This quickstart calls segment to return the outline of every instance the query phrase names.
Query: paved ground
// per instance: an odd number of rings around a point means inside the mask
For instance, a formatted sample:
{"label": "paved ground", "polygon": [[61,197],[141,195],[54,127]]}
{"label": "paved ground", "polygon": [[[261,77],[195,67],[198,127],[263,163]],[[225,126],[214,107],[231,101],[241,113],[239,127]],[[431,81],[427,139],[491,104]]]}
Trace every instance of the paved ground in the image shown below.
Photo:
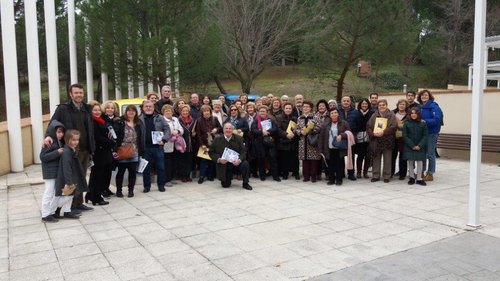
{"label": "paved ground", "polygon": [[40,222],[40,202],[42,191],[40,166],[34,165],[27,168],[25,173],[11,174],[0,178],[0,280],[307,280],[335,280],[339,279],[358,280],[421,280],[426,278],[440,280],[498,280],[500,224],[500,179],[499,168],[494,164],[482,166],[481,220],[484,227],[474,232],[466,231],[468,180],[468,162],[439,159],[438,176],[427,187],[409,186],[404,182],[395,180],[388,184],[367,181],[347,182],[341,187],[328,187],[324,181],[313,184],[290,180],[281,183],[253,181],[254,191],[247,191],[238,186],[224,190],[216,183],[178,185],[162,193],[155,191],[145,194],[139,191],[134,199],[111,198],[111,204],[87,213],[78,221],[63,220],[55,224],[45,224]]}

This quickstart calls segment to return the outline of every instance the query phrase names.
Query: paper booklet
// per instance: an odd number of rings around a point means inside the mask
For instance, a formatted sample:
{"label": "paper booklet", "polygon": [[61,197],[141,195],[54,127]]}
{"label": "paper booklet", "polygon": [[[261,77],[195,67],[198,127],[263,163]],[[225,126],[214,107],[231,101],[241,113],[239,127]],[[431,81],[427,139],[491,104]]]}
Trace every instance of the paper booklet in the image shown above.
{"label": "paper booklet", "polygon": [[235,134],[241,137],[243,137],[244,133],[243,131],[240,131],[236,129],[234,129],[233,132],[233,134]]}
{"label": "paper booklet", "polygon": [[151,132],[152,142],[154,144],[160,144],[160,142],[162,142],[163,135],[164,135],[162,131],[153,131]]}
{"label": "paper booklet", "polygon": [[288,133],[293,133],[293,130],[297,127],[297,123],[291,120],[291,122],[290,120],[287,128],[286,131]]}
{"label": "paper booklet", "polygon": [[379,117],[377,117],[375,121],[374,130],[373,128],[373,133],[378,133],[383,132],[387,128],[387,124],[388,120],[387,118]]}
{"label": "paper booklet", "polygon": [[272,128],[272,124],[270,119],[266,119],[268,120],[262,120],[261,123],[262,129],[267,131],[271,129]]}
{"label": "paper booklet", "polygon": [[139,163],[139,165],[137,167],[137,172],[139,173],[143,173],[145,169],[149,162],[149,161],[141,157]]}
{"label": "paper booklet", "polygon": [[212,160],[211,159],[208,153],[209,149],[210,148],[205,148],[204,150],[204,148],[200,146],[197,154],[197,157],[208,160]]}
{"label": "paper booklet", "polygon": [[239,153],[231,149],[226,147],[224,150],[224,151],[221,158],[226,160],[231,163],[233,163],[237,160],[239,159]]}
{"label": "paper booklet", "polygon": [[313,130],[314,126],[315,126],[315,122],[311,120],[309,120],[307,124],[307,127],[304,128],[306,133],[308,133]]}

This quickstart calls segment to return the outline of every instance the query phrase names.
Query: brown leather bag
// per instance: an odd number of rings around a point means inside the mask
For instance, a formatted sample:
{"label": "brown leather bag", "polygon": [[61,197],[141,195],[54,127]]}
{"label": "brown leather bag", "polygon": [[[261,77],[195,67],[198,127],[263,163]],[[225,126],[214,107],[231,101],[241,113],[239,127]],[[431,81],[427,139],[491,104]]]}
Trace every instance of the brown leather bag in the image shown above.
{"label": "brown leather bag", "polygon": [[114,159],[118,160],[129,159],[135,157],[133,145],[131,144],[125,144],[119,147],[118,148],[116,152],[118,156]]}
{"label": "brown leather bag", "polygon": [[69,184],[71,185],[66,184],[63,189],[62,192],[63,195],[65,196],[69,196],[73,194],[76,188],[76,185],[74,184]]}

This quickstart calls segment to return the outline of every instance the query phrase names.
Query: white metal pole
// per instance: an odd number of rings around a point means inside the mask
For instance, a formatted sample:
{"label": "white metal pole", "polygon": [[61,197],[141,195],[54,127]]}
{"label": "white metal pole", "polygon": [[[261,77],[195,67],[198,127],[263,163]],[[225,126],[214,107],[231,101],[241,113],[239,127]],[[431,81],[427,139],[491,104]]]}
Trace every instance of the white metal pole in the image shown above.
{"label": "white metal pole", "polygon": [[21,123],[20,112],[20,101],[18,79],[17,57],[15,28],[14,11],[13,1],[4,0],[0,1],[1,23],[2,37],[3,59],[5,86],[6,100],[6,107],[8,131],[10,159],[11,172],[22,172],[24,168],[23,165],[23,157]]}
{"label": "white metal pole", "polygon": [[75,0],[68,0],[68,32],[69,42],[70,64],[70,78],[72,84],[78,83],[77,62],[76,39],[76,35],[75,12]]}
{"label": "white metal pole", "polygon": [[102,94],[102,98],[103,102],[109,100],[109,93],[108,86],[109,88],[108,81],[108,76],[106,72],[102,72],[101,75]]}
{"label": "white metal pole", "polygon": [[470,169],[469,192],[469,210],[468,225],[474,227],[480,227],[480,181],[479,183],[480,175],[482,139],[482,109],[485,75],[485,56],[486,52],[485,39],[486,9],[486,0],[475,0],[475,7],[474,40],[473,78],[472,93],[471,147],[470,148]]}
{"label": "white metal pole", "polygon": [[49,103],[51,116],[55,111],[57,106],[60,102],[59,78],[58,67],[57,41],[56,32],[56,28],[55,7],[54,0],[44,0],[45,26],[47,57],[48,80],[49,90]]}
{"label": "white metal pole", "polygon": [[[39,156],[41,148],[41,143],[44,137],[43,127],[42,108],[41,85],[40,72],[39,53],[38,48],[27,48],[28,73],[29,77],[30,114],[32,134],[32,139],[34,163],[41,163]],[[38,32],[36,6],[36,1],[24,1],[25,9],[25,16],[26,42],[27,46],[38,46]]]}

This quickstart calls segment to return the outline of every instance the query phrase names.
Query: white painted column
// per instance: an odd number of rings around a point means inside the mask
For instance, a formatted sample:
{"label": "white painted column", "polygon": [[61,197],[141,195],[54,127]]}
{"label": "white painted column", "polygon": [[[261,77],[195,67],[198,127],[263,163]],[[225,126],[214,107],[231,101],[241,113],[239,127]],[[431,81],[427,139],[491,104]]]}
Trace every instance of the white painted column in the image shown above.
{"label": "white painted column", "polygon": [[47,56],[48,79],[49,93],[49,97],[50,115],[54,114],[57,106],[60,102],[59,78],[58,67],[57,40],[56,33],[56,28],[55,7],[54,0],[44,0],[45,27]]}
{"label": "white painted column", "polygon": [[78,83],[77,62],[76,39],[76,35],[75,12],[75,0],[68,0],[67,5],[68,3],[68,28],[70,63],[70,79],[72,84]]}
{"label": "white painted column", "polygon": [[102,72],[101,75],[102,96],[102,98],[103,102],[109,100],[109,90],[108,75],[106,72]]}
{"label": "white painted column", "polygon": [[15,26],[13,1],[1,0],[0,3],[3,59],[5,86],[6,100],[6,108],[8,132],[11,172],[21,172],[24,170],[23,161],[22,137],[20,111],[20,100],[18,80],[18,70],[16,44]]}
{"label": "white painted column", "polygon": [[468,77],[468,90],[472,90],[472,86],[473,72],[473,66],[469,66]]}
{"label": "white painted column", "polygon": [[[44,137],[43,127],[42,108],[41,85],[40,73],[39,52],[38,48],[27,48],[27,57],[28,67],[29,85],[31,128],[32,130],[32,139],[34,163],[41,163],[39,156],[41,149],[41,143]],[[26,46],[38,46],[38,31],[37,20],[36,1],[24,1],[25,9]]]}
{"label": "white painted column", "polygon": [[[91,57],[90,45],[88,44],[86,47],[86,53],[85,57],[86,65],[86,74],[87,94],[87,99],[88,101],[95,100],[94,90],[93,71],[93,67]],[[85,26],[86,32],[88,29],[88,25],[86,17],[85,19]],[[87,31],[86,34],[88,34]]]}
{"label": "white painted column", "polygon": [[484,85],[486,72],[485,65],[485,56],[486,52],[485,39],[486,9],[486,0],[475,0],[475,7],[474,40],[473,71],[472,100],[471,139],[470,156],[469,202],[468,219],[468,226],[476,227],[480,227],[480,184],[482,136],[482,116]]}
{"label": "white painted column", "polygon": [[144,97],[145,95],[144,87],[144,83],[141,81],[139,81],[138,84],[138,97]]}

